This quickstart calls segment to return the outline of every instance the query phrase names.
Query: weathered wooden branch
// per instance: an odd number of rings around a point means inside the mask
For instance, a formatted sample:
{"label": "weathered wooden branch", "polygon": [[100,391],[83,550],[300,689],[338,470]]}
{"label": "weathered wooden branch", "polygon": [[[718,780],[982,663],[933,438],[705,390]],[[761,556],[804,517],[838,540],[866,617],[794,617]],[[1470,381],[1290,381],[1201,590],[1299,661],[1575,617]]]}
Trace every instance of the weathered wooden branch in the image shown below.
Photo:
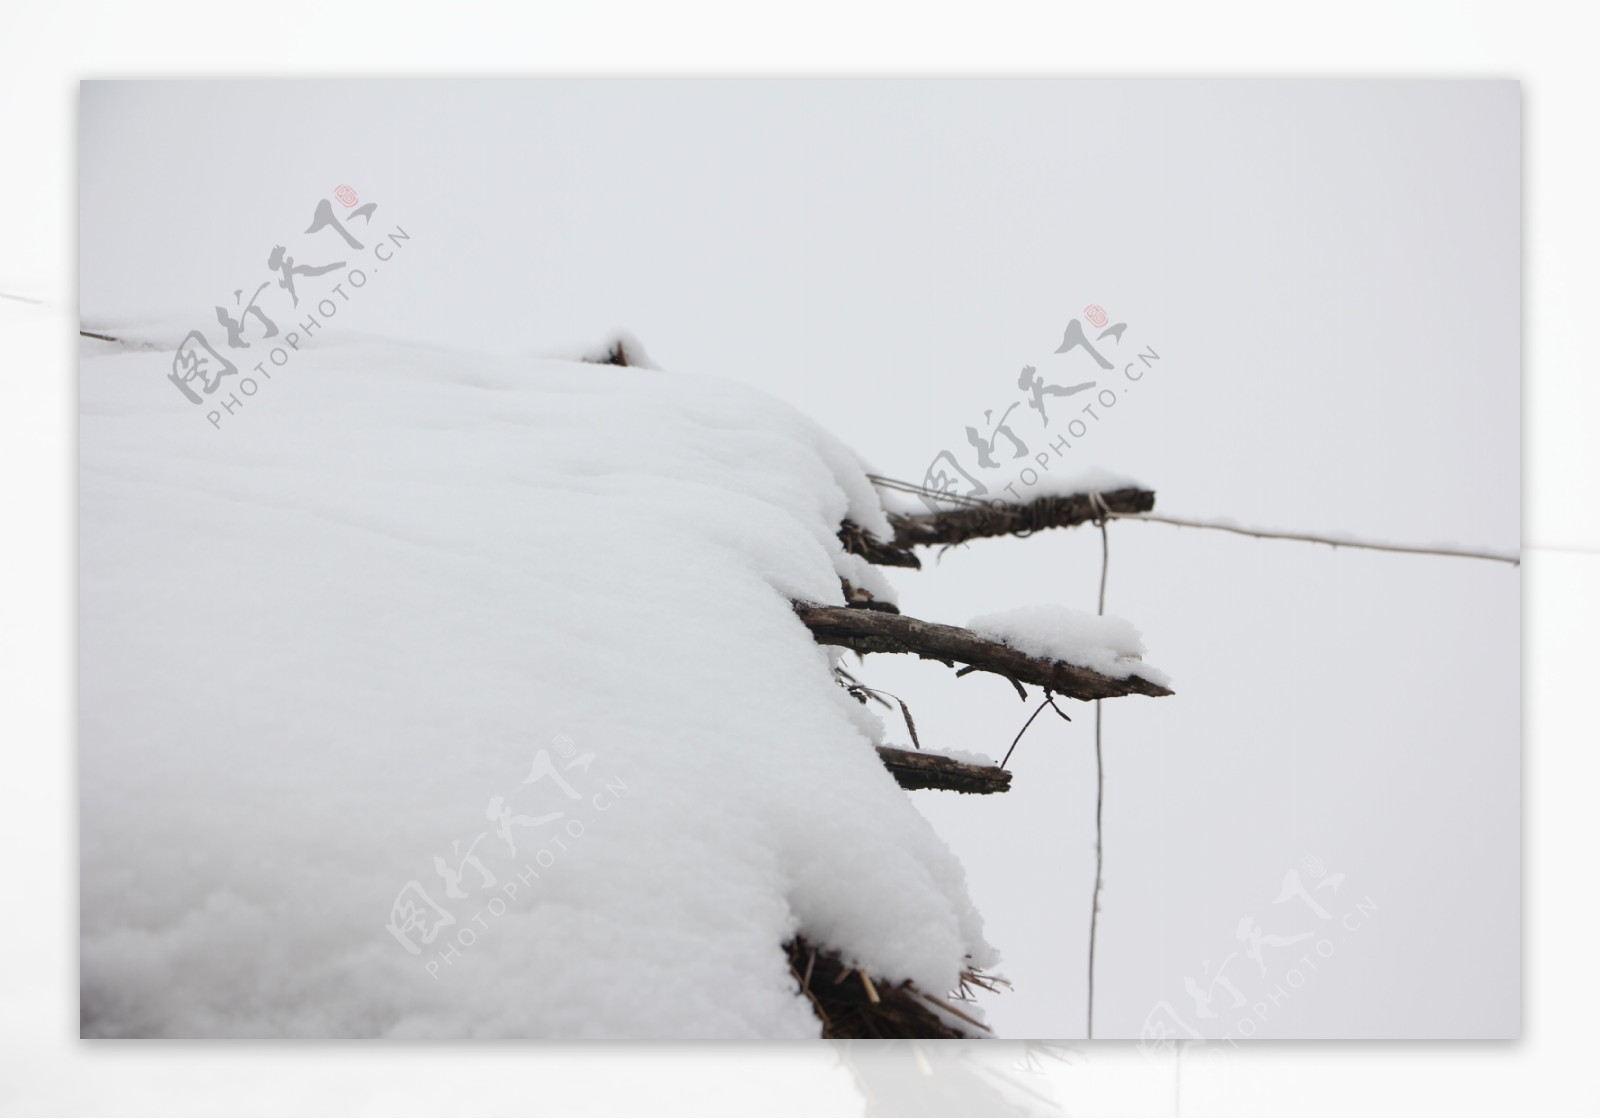
{"label": "weathered wooden branch", "polygon": [[875,538],[860,526],[846,520],[841,526],[838,535],[847,553],[858,555],[875,565],[921,568],[921,561],[914,553],[904,548],[885,543]]}
{"label": "weathered wooden branch", "polygon": [[948,664],[961,663],[979,671],[991,672],[1021,684],[1033,684],[1065,697],[1089,700],[1136,694],[1151,696],[1172,695],[1171,690],[1135,675],[1122,679],[1106,676],[1089,668],[1034,657],[961,628],[878,611],[795,603],[794,610],[819,643],[848,647],[862,653],[877,652],[909,653]]}
{"label": "weathered wooden branch", "polygon": [[[922,546],[952,545],[976,538],[1031,534],[1042,529],[1073,526],[1095,520],[1100,513],[1089,493],[1039,498],[1024,505],[1003,504],[974,506],[937,512],[911,514],[889,513],[888,518],[895,531],[894,545],[900,549]],[[1131,487],[1101,493],[1106,510],[1112,513],[1146,513],[1154,508],[1155,492]]]}
{"label": "weathered wooden branch", "polygon": [[938,789],[971,794],[1003,793],[1009,789],[1012,777],[1010,772],[997,766],[981,766],[938,755],[892,747],[878,746],[877,751],[884,764],[901,787],[909,790]]}

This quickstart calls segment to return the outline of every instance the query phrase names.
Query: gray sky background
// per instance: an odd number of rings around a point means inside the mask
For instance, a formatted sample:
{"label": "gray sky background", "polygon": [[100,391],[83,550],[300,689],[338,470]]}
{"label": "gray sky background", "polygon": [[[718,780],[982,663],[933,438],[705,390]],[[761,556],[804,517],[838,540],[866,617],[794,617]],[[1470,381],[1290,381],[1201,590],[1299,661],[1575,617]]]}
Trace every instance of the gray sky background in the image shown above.
{"label": "gray sky background", "polygon": [[[86,84],[81,111],[81,313],[86,326],[146,320],[210,327],[212,306],[266,279],[265,255],[306,228],[315,202],[346,182],[414,238],[339,329],[495,353],[575,351],[625,326],[664,368],[722,375],[780,395],[828,425],[883,472],[915,480],[944,447],[972,468],[962,429],[1013,402],[1020,365],[1048,367],[1067,321],[1097,302],[1163,360],[1075,449],[1073,462],[1131,473],[1158,491],[1158,510],[1285,527],[1516,549],[1519,541],[1519,89],[1509,82],[468,83]],[[1325,549],[1148,525],[1113,524],[1107,610],[1135,622],[1178,696],[1106,703],[1106,870],[1096,1032],[1129,1037],[1162,1000],[1200,1028],[1183,982],[1236,951],[1241,916],[1275,933],[1309,929],[1304,906],[1274,904],[1285,871],[1314,855],[1345,882],[1317,895],[1336,916],[1372,901],[1318,970],[1256,1023],[1259,1037],[1509,1036],[1519,1029],[1519,571],[1503,565]],[[1092,709],[1078,704],[1070,726],[1042,716],[1014,759],[1015,790],[1001,798],[918,797],[963,860],[1017,993],[988,1001],[998,1031],[1007,1036],[1081,1036],[1093,818]],[[1025,540],[980,541],[916,572],[891,572],[907,612],[946,621],[1042,601],[1094,609],[1099,536],[1077,529]],[[870,657],[863,678],[908,699],[927,746],[1002,753],[1028,712],[1005,683]],[[1253,963],[1238,956],[1227,972],[1253,1003],[1267,995]],[[1031,443],[1038,417],[1012,418]]]}

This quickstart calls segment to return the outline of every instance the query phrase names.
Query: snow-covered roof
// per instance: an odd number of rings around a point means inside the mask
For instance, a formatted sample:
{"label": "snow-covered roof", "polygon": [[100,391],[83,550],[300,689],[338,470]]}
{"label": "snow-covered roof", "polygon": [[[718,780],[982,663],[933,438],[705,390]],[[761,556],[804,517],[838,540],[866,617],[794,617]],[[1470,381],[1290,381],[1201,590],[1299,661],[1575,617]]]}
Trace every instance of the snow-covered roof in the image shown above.
{"label": "snow-covered roof", "polygon": [[120,352],[95,343],[81,365],[80,763],[84,1030],[88,1035],[494,1037],[815,1037],[820,1026],[778,947],[799,933],[882,977],[943,994],[966,966],[994,963],[958,864],[878,759],[874,718],[835,685],[832,652],[815,644],[790,601],[842,605],[841,579],[883,582],[838,542],[841,522],[893,535],[856,455],[807,418],[764,394],[724,381],[576,362],[495,360],[379,344],[305,351],[282,368],[242,369],[192,408],[166,383],[172,352]]}

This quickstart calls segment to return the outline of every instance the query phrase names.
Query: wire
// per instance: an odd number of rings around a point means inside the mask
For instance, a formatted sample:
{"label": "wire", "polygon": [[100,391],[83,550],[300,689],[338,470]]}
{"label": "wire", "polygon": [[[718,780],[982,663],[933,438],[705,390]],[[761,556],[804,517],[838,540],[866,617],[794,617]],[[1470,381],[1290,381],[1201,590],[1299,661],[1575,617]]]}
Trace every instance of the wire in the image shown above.
{"label": "wire", "polygon": [[[1102,700],[1095,699],[1095,714],[1096,812],[1095,817],[1095,878],[1092,898],[1088,956],[1088,989],[1086,1015],[1088,1039],[1093,1039],[1095,979],[1095,966],[1100,898],[1103,882],[1103,829],[1104,773],[1102,742]],[[1102,537],[1102,567],[1099,591],[1098,614],[1104,616],[1106,588],[1109,565],[1109,546],[1107,524],[1109,510],[1098,492],[1094,492],[1091,497],[1101,514],[1096,521]]]}
{"label": "wire", "polygon": [[[1142,521],[1225,532],[1263,539],[1277,539],[1386,552],[1477,559],[1520,566],[1521,554],[1444,545],[1432,546],[1410,545],[1271,529],[1248,528],[1232,524],[1148,513],[1113,513],[1098,490],[1087,494],[1095,510],[1094,521],[1102,537],[1102,563],[1098,599],[1098,614],[1104,616],[1109,563],[1108,522],[1113,519]],[[1092,898],[1087,969],[1086,1038],[1094,1038],[1094,1008],[1098,922],[1103,884],[1103,836],[1104,772],[1102,700],[1095,699],[1095,725],[1096,805],[1095,812],[1095,877]],[[870,473],[867,478],[880,488],[973,508],[995,508],[1005,503],[984,501]],[[1029,718],[1007,752],[1006,761],[1044,706],[1040,706]]]}
{"label": "wire", "polygon": [[972,508],[991,508],[993,503],[951,492],[938,491],[918,484],[869,473],[866,477],[880,488],[906,493],[935,500],[946,501],[956,505]]}
{"label": "wire", "polygon": [[1277,539],[1326,544],[1336,548],[1345,547],[1389,552],[1477,559],[1520,565],[1521,557],[1516,553],[1441,545],[1427,546],[1398,544],[1269,529],[1251,528],[1224,523],[1150,513],[1107,513],[1111,517],[1122,520],[1144,521],[1219,531],[1265,539]]}
{"label": "wire", "polygon": [[1021,739],[1036,718],[1048,706],[1054,706],[1047,693],[1047,698],[1030,716],[1016,736],[1001,762],[1000,767],[1005,767]]}
{"label": "wire", "polygon": [[[1475,559],[1520,565],[1520,553],[1443,545],[1425,546],[1393,543],[1367,539],[1335,537],[1313,533],[1246,527],[1228,523],[1150,513],[1115,513],[1107,509],[1096,491],[1089,495],[1104,518],[1144,521],[1225,532],[1259,538],[1326,544],[1333,547]],[[935,490],[925,486],[868,473],[867,478],[881,488],[947,502],[969,508],[1020,508],[1013,503],[984,501],[967,496]]]}

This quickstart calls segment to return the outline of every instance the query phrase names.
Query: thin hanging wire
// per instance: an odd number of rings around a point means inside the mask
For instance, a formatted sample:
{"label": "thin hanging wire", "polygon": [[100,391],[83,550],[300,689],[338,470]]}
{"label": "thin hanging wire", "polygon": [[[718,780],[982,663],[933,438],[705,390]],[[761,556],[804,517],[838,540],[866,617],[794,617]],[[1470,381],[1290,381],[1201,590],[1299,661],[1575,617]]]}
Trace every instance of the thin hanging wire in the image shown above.
{"label": "thin hanging wire", "polygon": [[[1102,700],[1095,699],[1095,714],[1096,811],[1095,816],[1095,879],[1092,899],[1088,959],[1087,1035],[1091,1040],[1094,1034],[1095,959],[1103,873],[1103,828],[1104,772],[1102,742]],[[1104,616],[1109,559],[1109,548],[1107,520],[1108,509],[1098,491],[1090,496],[1101,515],[1096,520],[1102,539],[1102,566],[1098,603],[1098,615]]]}

